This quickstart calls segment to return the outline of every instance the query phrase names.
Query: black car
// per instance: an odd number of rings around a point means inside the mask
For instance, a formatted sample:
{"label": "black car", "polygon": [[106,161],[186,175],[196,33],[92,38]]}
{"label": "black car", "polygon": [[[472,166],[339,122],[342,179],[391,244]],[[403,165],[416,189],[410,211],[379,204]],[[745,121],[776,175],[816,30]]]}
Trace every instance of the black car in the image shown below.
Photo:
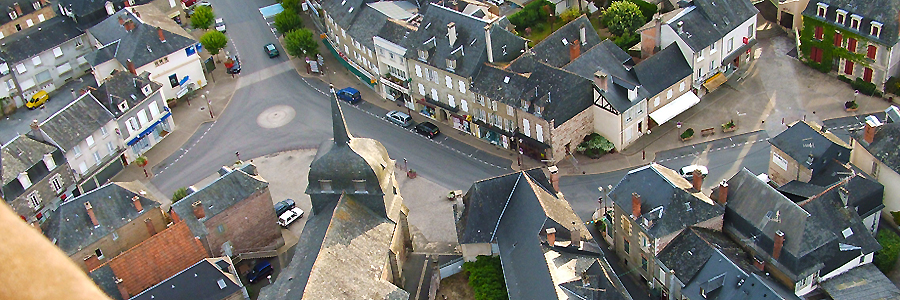
{"label": "black car", "polygon": [[239,74],[241,71],[241,67],[240,62],[237,58],[236,55],[233,59],[234,64],[229,68],[225,71],[229,74]]}
{"label": "black car", "polygon": [[276,212],[276,216],[280,216],[286,212],[287,211],[295,207],[295,201],[291,199],[287,199],[279,202],[274,205],[274,208]]}
{"label": "black car", "polygon": [[250,283],[254,283],[262,279],[266,278],[266,276],[271,275],[274,271],[273,267],[269,261],[261,261],[255,265],[253,269],[246,275],[247,278]]}
{"label": "black car", "polygon": [[440,132],[439,128],[437,126],[430,122],[424,122],[420,123],[415,126],[415,130],[416,132],[429,138],[433,138],[439,134]]}

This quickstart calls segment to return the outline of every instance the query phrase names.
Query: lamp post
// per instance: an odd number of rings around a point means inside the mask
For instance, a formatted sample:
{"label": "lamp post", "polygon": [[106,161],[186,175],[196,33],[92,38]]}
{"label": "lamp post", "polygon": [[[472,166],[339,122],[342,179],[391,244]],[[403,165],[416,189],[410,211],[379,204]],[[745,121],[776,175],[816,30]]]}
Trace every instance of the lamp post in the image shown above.
{"label": "lamp post", "polygon": [[681,130],[682,124],[682,122],[678,121],[677,123],[676,121],[676,126],[678,130],[679,139],[680,137],[681,139],[681,133],[682,135],[680,128]]}
{"label": "lamp post", "polygon": [[214,116],[211,106],[211,99],[208,97],[209,91],[206,91],[204,95],[201,96],[206,100],[207,104],[207,108],[209,111],[211,119],[215,117]]}

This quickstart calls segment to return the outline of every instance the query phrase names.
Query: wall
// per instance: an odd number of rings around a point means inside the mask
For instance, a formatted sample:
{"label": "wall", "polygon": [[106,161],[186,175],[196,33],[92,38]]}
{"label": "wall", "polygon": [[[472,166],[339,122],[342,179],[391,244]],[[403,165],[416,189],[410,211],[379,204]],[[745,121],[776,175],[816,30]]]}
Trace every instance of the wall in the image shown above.
{"label": "wall", "polygon": [[[231,242],[235,254],[273,249],[278,245],[283,245],[280,227],[277,222],[270,191],[266,188],[253,194],[222,212],[209,218],[203,222],[208,232],[206,238],[213,256],[223,256],[222,245],[227,241]],[[223,232],[219,231],[218,226],[223,224]]]}
{"label": "wall", "polygon": [[[643,99],[623,113],[620,118],[622,123],[621,126],[622,130],[621,134],[622,144],[619,150],[623,150],[643,135],[647,128],[647,118],[648,114],[647,109],[647,99]],[[628,119],[629,115],[632,119]]]}
{"label": "wall", "polygon": [[[69,166],[76,172],[76,177],[79,181],[83,179],[84,175],[89,174],[98,166],[118,157],[116,157],[119,145],[119,139],[116,133],[117,126],[115,120],[111,120],[103,126],[106,130],[106,135],[103,135],[100,128],[93,132],[94,143],[91,147],[87,145],[86,139],[81,141],[77,146],[80,150],[80,154],[77,155],[73,149],[67,149],[66,156]],[[112,151],[108,149],[108,143],[112,143],[117,148]],[[89,97],[85,97],[80,101],[95,101]],[[93,153],[98,153],[100,160],[96,160]]]}
{"label": "wall", "polygon": [[621,130],[622,130],[621,123],[621,119],[619,115],[616,115],[598,106],[595,105],[590,107],[593,117],[593,132],[600,134],[606,138],[614,144],[616,149],[622,149],[623,145]]}
{"label": "wall", "polygon": [[329,34],[329,39],[338,51],[344,54],[346,58],[350,60],[357,66],[361,66],[364,72],[371,74],[374,78],[369,79],[377,79],[378,68],[375,50],[366,48],[363,44],[354,43],[354,38],[347,34],[346,29],[342,29],[331,17],[326,11],[325,13],[325,26]]}
{"label": "wall", "polygon": [[200,59],[200,55],[196,53],[187,57],[185,49],[180,49],[168,55],[168,62],[156,67],[154,62],[149,63],[136,69],[136,73],[140,74],[145,71],[150,72],[150,80],[162,84],[162,93],[167,99],[176,98],[178,93],[182,88],[182,86],[177,86],[173,87],[170,83],[168,77],[173,74],[177,75],[177,80],[181,81],[185,76],[189,76],[190,80],[184,84],[195,83],[198,89],[204,87],[207,83]]}
{"label": "wall", "polygon": [[[470,80],[447,71],[438,69],[416,59],[407,59],[407,64],[409,67],[409,75],[412,79],[410,86],[410,93],[413,99],[420,99],[428,97],[454,107],[459,108],[458,115],[471,115],[477,119],[476,109],[486,109],[472,100],[473,96],[469,90],[470,86]],[[448,114],[446,120],[439,110],[444,110],[438,106],[435,110],[435,115],[431,117],[450,126],[470,134],[474,126],[469,126],[468,130],[465,129],[465,122],[460,122]],[[423,104],[416,104],[417,111],[423,110]],[[433,75],[436,70],[437,77],[431,77],[425,72],[431,72]],[[437,93],[437,98],[433,97]],[[453,102],[450,100],[452,95]],[[448,78],[450,79],[448,87]]]}
{"label": "wall", "polygon": [[[890,49],[885,49],[885,51],[890,51],[889,58],[890,65],[887,66],[887,76],[891,76],[891,74],[898,74],[898,66],[900,66],[900,49],[900,42],[896,43],[898,44],[892,45]],[[883,49],[879,49],[880,52]]]}
{"label": "wall", "polygon": [[834,277],[850,270],[856,267],[872,262],[874,257],[874,252],[869,254],[860,256],[860,257],[849,262],[827,274],[823,275],[819,281],[824,281]]}
{"label": "wall", "polygon": [[[26,15],[17,18],[0,26],[0,39],[16,33],[21,30],[31,27],[27,25],[27,20],[31,20],[33,26],[50,19],[56,16],[53,6],[48,3],[40,9]],[[32,5],[32,2],[28,1],[21,1],[19,5]],[[17,24],[22,29],[16,29]],[[36,1],[38,0],[31,0]]]}
{"label": "wall", "polygon": [[[517,123],[521,133],[543,143],[548,144],[551,142],[550,129],[552,126],[548,121],[535,115],[519,110]],[[548,155],[552,155],[553,149],[547,149],[542,153],[546,156],[541,158],[556,161],[558,161],[565,157],[556,158],[558,157],[546,157]],[[541,128],[540,129],[542,137],[538,139],[538,124]],[[526,129],[524,120],[528,120],[529,123]]]}
{"label": "wall", "polygon": [[465,261],[475,261],[478,255],[483,255],[488,256],[492,255],[491,244],[487,243],[475,243],[471,244],[462,244],[461,247],[463,257]]}
{"label": "wall", "polygon": [[[91,48],[82,41],[85,35],[82,35],[71,40],[62,43],[56,47],[52,47],[39,54],[19,62],[12,63],[10,66],[11,72],[15,76],[24,97],[29,98],[35,93],[41,90],[52,92],[65,83],[69,79],[82,75],[89,67],[86,61],[77,59],[91,52]],[[58,57],[52,51],[58,47],[63,54]],[[18,65],[24,66],[27,70],[22,73],[18,73]],[[50,74],[44,79],[38,80],[37,74]],[[35,65],[33,59],[38,56],[40,59],[40,65]],[[67,70],[58,68],[65,64],[69,65],[71,69]]]}
{"label": "wall", "polygon": [[92,67],[95,80],[98,84],[102,84],[109,76],[113,70],[118,70],[125,71],[126,69],[117,59],[112,59],[108,61]]}
{"label": "wall", "polygon": [[112,234],[105,236],[81,250],[70,256],[76,264],[86,271],[90,271],[85,262],[85,258],[89,257],[93,260],[95,257],[95,250],[99,248],[103,255],[103,259],[100,259],[98,265],[104,263],[133,247],[148,239],[150,235],[144,222],[148,219],[152,220],[154,227],[158,233],[166,229],[168,221],[164,216],[161,209],[157,207],[155,208],[144,208],[145,212],[130,222],[119,228],[115,232],[119,237],[114,240]]}
{"label": "wall", "polygon": [[[27,218],[29,222],[34,221],[37,213],[41,213],[45,214],[48,210],[57,208],[61,201],[59,195],[65,193],[71,186],[75,184],[75,180],[72,171],[66,163],[60,159],[55,162],[57,166],[39,181],[35,182],[19,196],[7,202],[14,210],[18,214]],[[53,194],[47,194],[46,191],[54,191],[50,183],[50,179],[56,176],[58,174],[62,185],[62,190]],[[42,205],[35,208],[30,205],[28,197],[32,191],[38,191],[38,196]],[[38,164],[44,164],[44,162],[38,162]]]}
{"label": "wall", "polygon": [[[123,139],[119,141],[122,147],[126,148],[126,156],[129,163],[134,161],[138,157],[151,149],[167,135],[161,135],[161,130],[167,128],[170,133],[174,128],[174,118],[170,115],[166,120],[155,127],[153,132],[140,139],[147,142],[148,146],[144,148],[140,148],[138,142],[129,147],[127,143],[138,136],[142,132],[166,115],[168,107],[159,89],[137,106],[131,109],[117,120]],[[129,130],[127,124],[132,117],[138,122],[140,129],[133,131]],[[156,107],[156,114],[150,109],[151,105]],[[140,114],[143,114],[145,119],[141,122]]]}
{"label": "wall", "polygon": [[[410,75],[406,63],[406,59],[404,56],[407,50],[406,49],[395,44],[380,37],[376,36],[374,38],[375,51],[377,55],[378,72],[379,77],[381,75],[390,73],[394,76],[403,80],[407,80]],[[383,83],[379,90],[383,98],[393,100],[387,91],[387,87]],[[405,74],[398,74],[395,72],[392,73],[389,66],[404,73]],[[407,107],[414,110],[415,108],[411,101],[406,103]]]}
{"label": "wall", "polygon": [[[687,77],[675,83],[667,89],[652,97],[647,97],[647,109],[648,115],[670,103],[685,93],[690,92],[690,88],[692,83],[692,76],[687,76]],[[667,96],[670,89],[672,92],[672,97]]]}
{"label": "wall", "polygon": [[[776,183],[779,186],[783,185],[792,180],[799,180],[807,183],[811,177],[811,170],[801,167],[798,162],[779,149],[773,146],[771,154],[769,156],[769,164],[768,173],[769,179]],[[783,169],[774,162],[775,158],[775,153],[786,161],[787,161],[787,170]]]}
{"label": "wall", "polygon": [[776,2],[779,7],[778,24],[781,24],[782,19],[784,16],[781,12],[786,12],[792,14],[793,16],[791,21],[792,27],[786,29],[789,31],[789,35],[793,36],[793,33],[795,29],[799,31],[802,26],[802,12],[808,4],[810,0],[790,0],[782,3],[778,3]]}
{"label": "wall", "polygon": [[852,164],[867,172],[871,172],[873,163],[877,164],[877,170],[876,174],[872,174],[876,179],[880,183],[884,186],[884,202],[885,207],[882,211],[887,212],[900,211],[900,183],[900,175],[884,164],[878,161],[864,148],[858,142],[854,142],[850,160]]}
{"label": "wall", "polygon": [[552,157],[555,163],[565,158],[567,151],[567,146],[570,153],[574,153],[577,146],[582,142],[584,137],[591,133],[593,129],[593,112],[590,107],[581,112],[551,131]]}

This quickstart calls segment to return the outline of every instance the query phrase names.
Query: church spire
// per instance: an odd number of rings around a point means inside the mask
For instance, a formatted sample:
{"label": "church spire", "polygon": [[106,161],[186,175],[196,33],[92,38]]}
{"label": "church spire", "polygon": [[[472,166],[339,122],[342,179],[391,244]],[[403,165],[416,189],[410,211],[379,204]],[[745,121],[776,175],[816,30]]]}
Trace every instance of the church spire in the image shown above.
{"label": "church spire", "polygon": [[343,114],[339,105],[333,85],[334,84],[329,84],[331,96],[332,115],[334,139],[334,143],[339,146],[345,145],[349,145],[349,141],[351,137],[347,130],[347,126],[345,122]]}

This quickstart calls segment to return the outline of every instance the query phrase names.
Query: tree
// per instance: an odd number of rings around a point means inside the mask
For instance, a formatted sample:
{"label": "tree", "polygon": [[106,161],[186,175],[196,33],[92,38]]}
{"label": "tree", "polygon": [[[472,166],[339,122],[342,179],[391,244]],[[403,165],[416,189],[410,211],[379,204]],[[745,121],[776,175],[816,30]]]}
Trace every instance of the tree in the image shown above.
{"label": "tree", "polygon": [[284,9],[286,10],[291,9],[289,10],[297,11],[297,8],[300,8],[300,0],[283,0],[279,1]]}
{"label": "tree", "polygon": [[875,238],[882,247],[882,249],[875,252],[874,258],[873,262],[879,270],[886,274],[890,272],[894,269],[897,260],[900,255],[900,238],[892,231],[888,229],[883,230],[879,230]]}
{"label": "tree", "polygon": [[578,8],[574,7],[571,7],[562,13],[560,16],[564,23],[568,23],[576,19],[580,16],[581,16],[581,12]]}
{"label": "tree", "polygon": [[192,27],[196,28],[207,29],[212,25],[215,18],[215,15],[212,10],[209,6],[200,6],[196,8],[195,7],[194,12],[191,16],[191,23]]}
{"label": "tree", "polygon": [[318,53],[318,43],[315,39],[312,31],[303,28],[288,32],[285,38],[285,46],[287,53],[293,56],[299,57],[304,55],[308,57],[315,57]]}
{"label": "tree", "polygon": [[188,195],[188,192],[186,187],[181,187],[174,192],[172,198],[172,203],[174,203],[184,198]]}
{"label": "tree", "polygon": [[226,46],[228,39],[224,34],[218,31],[209,31],[201,36],[200,42],[204,48],[208,50],[211,55],[216,55]]}
{"label": "tree", "polygon": [[302,28],[303,26],[301,17],[292,9],[286,9],[281,12],[275,15],[274,20],[274,25],[277,31],[283,35],[293,30]]}
{"label": "tree", "polygon": [[608,26],[610,32],[617,36],[623,36],[629,33],[633,33],[644,24],[644,18],[638,6],[634,3],[627,1],[617,1],[612,3],[603,15],[604,21]]}
{"label": "tree", "polygon": [[463,268],[466,272],[468,276],[468,284],[472,287],[475,300],[508,300],[508,295],[506,291],[505,281],[499,256],[478,256],[475,261],[463,263]]}
{"label": "tree", "polygon": [[609,3],[609,0],[592,0],[592,2],[595,6],[596,8],[601,10],[607,7]]}

